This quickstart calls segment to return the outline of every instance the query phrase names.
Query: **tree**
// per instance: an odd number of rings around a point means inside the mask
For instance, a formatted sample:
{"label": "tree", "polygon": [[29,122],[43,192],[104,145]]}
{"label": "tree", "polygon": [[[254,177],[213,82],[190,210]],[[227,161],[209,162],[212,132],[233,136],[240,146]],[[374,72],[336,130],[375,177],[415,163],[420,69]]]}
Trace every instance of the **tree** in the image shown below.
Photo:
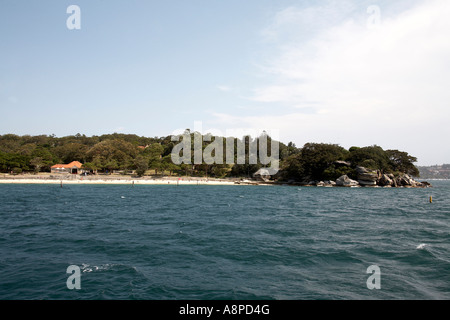
{"label": "tree", "polygon": [[149,169],[151,169],[155,170],[155,174],[157,175],[158,174],[158,170],[162,169],[162,153],[164,152],[164,148],[161,144],[157,143],[153,143],[147,148],[146,149],[144,153],[148,156],[149,162]]}
{"label": "tree", "polygon": [[356,179],[357,177],[355,170],[350,167],[346,166],[337,166],[333,164],[325,170],[324,169],[323,176],[323,180],[335,180],[344,175],[346,175],[353,179]]}
{"label": "tree", "polygon": [[98,170],[102,170],[104,168],[105,168],[104,160],[106,160],[99,157],[97,157],[93,159],[92,162],[87,162],[82,166],[83,168],[94,172],[95,174]]}
{"label": "tree", "polygon": [[280,160],[283,160],[287,158],[292,155],[300,153],[301,150],[300,149],[296,147],[295,143],[291,142],[289,142],[287,146],[284,144],[280,142],[279,145],[280,145],[279,150],[280,148]]}
{"label": "tree", "polygon": [[87,146],[77,142],[71,142],[54,148],[54,152],[63,163],[69,163],[73,161],[77,161],[84,162],[86,161],[86,155],[88,150]]}
{"label": "tree", "polygon": [[[52,164],[56,162],[56,157],[46,148],[41,146],[37,146],[33,151],[31,155],[29,156],[31,157],[30,163],[34,168],[35,172],[44,171],[45,171],[49,172],[51,168],[50,168]],[[32,160],[33,162],[32,164],[31,162]]]}
{"label": "tree", "polygon": [[161,169],[169,171],[169,174],[171,177],[174,171],[179,171],[181,170],[181,166],[173,163],[170,155],[166,155],[168,156],[163,157],[161,163]]}
{"label": "tree", "polygon": [[127,167],[131,166],[139,151],[137,147],[129,142],[123,140],[117,139],[115,140],[106,140],[98,143],[93,146],[87,153],[86,157],[88,162],[94,161],[96,158],[100,163],[100,168],[105,169],[111,170],[122,169],[127,169]]}
{"label": "tree", "polygon": [[236,164],[232,166],[231,173],[230,171],[231,176],[245,176],[250,178],[255,173],[263,166],[260,164],[251,164],[245,163],[247,164]]}
{"label": "tree", "polygon": [[224,164],[216,164],[215,166],[214,164],[211,170],[212,175],[217,178],[224,178],[227,174],[229,170],[229,169],[228,165]]}
{"label": "tree", "polygon": [[136,168],[136,174],[140,177],[142,177],[148,169],[148,158],[142,155],[138,155],[134,161],[134,164]]}
{"label": "tree", "polygon": [[364,166],[370,169],[379,170],[382,172],[390,172],[391,170],[390,161],[388,156],[386,153],[381,147],[375,145],[370,147],[356,148],[352,147],[350,153],[347,158],[351,163],[353,167],[360,166]]}
{"label": "tree", "polygon": [[20,147],[22,138],[17,135],[13,134],[8,134],[0,136],[0,151],[2,151],[8,153],[17,153],[19,148]]}
{"label": "tree", "polygon": [[104,165],[104,169],[105,167],[111,175],[112,171],[117,170],[119,169],[119,165],[117,161],[117,160],[110,158],[112,159],[108,159]]}
{"label": "tree", "polygon": [[36,157],[31,160],[30,159],[30,164],[33,168],[34,166],[34,171],[35,173],[39,173],[43,165],[44,166],[45,164],[44,159],[41,157]]}
{"label": "tree", "polygon": [[281,167],[282,173],[282,177],[284,180],[288,180],[292,179],[300,181],[304,175],[304,170],[303,168],[301,159],[299,154],[293,154],[283,161]]}
{"label": "tree", "polygon": [[15,173],[29,170],[30,158],[29,156],[26,156],[18,154],[14,154],[4,153],[0,152],[0,165],[1,169],[3,172],[7,172],[14,171]]}
{"label": "tree", "polygon": [[4,172],[8,171],[9,162],[8,159],[8,154],[0,151],[0,169],[3,173]]}
{"label": "tree", "polygon": [[342,147],[338,145],[334,144],[312,143],[305,144],[300,153],[300,161],[302,165],[303,171],[303,175],[313,180],[322,180],[324,171],[332,165],[335,161],[340,160],[344,160],[348,153],[348,151]]}
{"label": "tree", "polygon": [[190,164],[186,164],[182,163],[181,165],[180,163],[180,169],[184,172],[186,176],[191,175],[192,175],[193,171],[193,166]]}
{"label": "tree", "polygon": [[413,164],[417,162],[417,158],[409,155],[407,152],[403,152],[398,150],[386,150],[386,153],[393,171],[403,172],[413,176],[419,177],[420,173],[418,168]]}
{"label": "tree", "polygon": [[82,167],[83,169],[94,172],[95,173],[99,168],[95,163],[91,162],[88,162],[82,165]]}

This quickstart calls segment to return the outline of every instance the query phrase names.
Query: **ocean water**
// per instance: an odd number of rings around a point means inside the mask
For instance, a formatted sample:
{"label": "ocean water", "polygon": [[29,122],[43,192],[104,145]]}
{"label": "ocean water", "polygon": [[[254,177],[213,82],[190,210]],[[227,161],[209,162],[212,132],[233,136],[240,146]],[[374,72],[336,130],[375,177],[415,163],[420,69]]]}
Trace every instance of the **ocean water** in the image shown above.
{"label": "ocean water", "polygon": [[[241,300],[390,299],[450,299],[450,181],[433,181],[434,189],[339,188],[242,186],[152,186],[72,185],[0,185],[0,299],[113,299],[190,300],[237,299]],[[380,289],[369,290],[367,284],[370,274],[366,271],[372,264],[380,268]],[[80,289],[69,290],[67,267],[78,266]]]}

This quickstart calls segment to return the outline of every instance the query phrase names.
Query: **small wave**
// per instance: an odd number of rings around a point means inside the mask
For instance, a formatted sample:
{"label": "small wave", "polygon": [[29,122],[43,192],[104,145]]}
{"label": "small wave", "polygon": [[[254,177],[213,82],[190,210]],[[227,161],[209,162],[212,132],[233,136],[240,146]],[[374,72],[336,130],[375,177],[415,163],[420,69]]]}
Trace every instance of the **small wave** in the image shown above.
{"label": "small wave", "polygon": [[82,264],[81,268],[82,272],[87,273],[95,271],[102,271],[107,270],[111,267],[110,266],[109,264],[97,266],[91,266],[87,264]]}
{"label": "small wave", "polygon": [[417,250],[421,250],[426,249],[424,248],[428,245],[426,244],[421,244],[416,247]]}
{"label": "small wave", "polygon": [[137,271],[135,267],[131,267],[119,264],[110,264],[96,265],[92,266],[88,264],[83,263],[81,267],[81,270],[83,273],[98,272],[113,270],[120,270],[131,269],[135,271]]}

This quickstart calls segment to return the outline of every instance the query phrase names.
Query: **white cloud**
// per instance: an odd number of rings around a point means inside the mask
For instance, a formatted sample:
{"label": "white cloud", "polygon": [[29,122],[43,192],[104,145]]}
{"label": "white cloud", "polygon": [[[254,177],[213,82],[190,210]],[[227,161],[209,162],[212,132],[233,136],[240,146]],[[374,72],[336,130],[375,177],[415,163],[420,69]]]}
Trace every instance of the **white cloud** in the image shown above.
{"label": "white cloud", "polygon": [[[272,103],[278,116],[260,115],[245,118],[235,117],[241,122],[260,127],[266,124],[278,127],[282,133],[299,144],[310,141],[339,143],[345,146],[377,144],[387,148],[397,148],[405,150],[418,157],[421,163],[450,162],[450,151],[436,150],[434,143],[450,133],[447,122],[450,117],[450,38],[448,32],[450,28],[450,2],[446,0],[428,0],[396,15],[383,14],[380,27],[373,29],[367,28],[366,21],[354,15],[354,9],[349,2],[329,2],[325,5],[303,9],[291,7],[276,13],[272,24],[263,31],[263,36],[270,42],[276,43],[276,50],[261,69],[270,81],[254,88],[251,100],[261,103]],[[309,114],[284,112],[280,105],[288,105],[300,108],[315,107],[315,113]],[[300,24],[315,26],[310,38],[302,30],[297,37],[292,31]],[[389,13],[389,7],[380,7],[383,13]],[[370,18],[364,9],[361,15],[366,19]],[[223,120],[231,120],[223,115]]]}

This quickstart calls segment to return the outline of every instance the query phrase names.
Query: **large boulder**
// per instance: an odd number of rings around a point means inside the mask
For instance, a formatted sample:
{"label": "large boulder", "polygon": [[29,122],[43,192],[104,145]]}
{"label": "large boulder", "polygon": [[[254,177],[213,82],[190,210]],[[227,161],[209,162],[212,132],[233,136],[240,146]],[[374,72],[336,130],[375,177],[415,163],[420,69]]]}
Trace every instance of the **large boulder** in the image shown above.
{"label": "large boulder", "polygon": [[253,177],[258,180],[266,182],[270,180],[271,176],[271,172],[267,169],[266,168],[262,168],[255,173],[254,173]]}
{"label": "large boulder", "polygon": [[382,174],[380,178],[379,180],[378,178],[378,185],[385,187],[395,186],[394,185],[394,179],[393,174],[391,179],[390,175],[384,174]]}
{"label": "large boulder", "polygon": [[387,177],[392,180],[392,187],[398,187],[395,176],[393,175],[395,174],[387,174]]}
{"label": "large boulder", "polygon": [[392,187],[394,183],[393,179],[392,179],[386,174],[382,174],[380,178],[379,180],[378,178],[378,185],[384,187]]}
{"label": "large boulder", "polygon": [[415,181],[412,177],[407,174],[402,174],[395,179],[395,182],[400,188],[401,186],[406,187],[418,187],[416,188],[424,187],[428,187],[428,185],[427,183]]}
{"label": "large boulder", "polygon": [[429,188],[427,187],[432,187],[432,186],[429,182],[425,181],[423,181],[420,183],[424,186],[423,187]]}
{"label": "large boulder", "polygon": [[351,163],[350,162],[338,160],[339,161],[335,161],[333,164],[336,166],[343,166],[350,167],[351,165]]}
{"label": "large boulder", "polygon": [[336,186],[336,182],[331,180],[326,180],[328,181],[324,181],[324,186],[328,187],[331,186]]}
{"label": "large boulder", "polygon": [[415,184],[412,179],[408,174],[401,174],[396,178],[396,182],[398,186],[412,186]]}
{"label": "large boulder", "polygon": [[372,181],[374,180],[362,180],[358,179],[358,183],[362,186],[377,186],[377,182],[376,180]]}
{"label": "large boulder", "polygon": [[379,177],[378,172],[370,171],[364,167],[358,166],[357,168],[356,166],[356,171],[359,184],[363,186],[376,186]]}
{"label": "large boulder", "polygon": [[359,185],[358,181],[356,181],[351,179],[346,175],[344,175],[342,176],[336,180],[336,186],[351,187],[357,186]]}

